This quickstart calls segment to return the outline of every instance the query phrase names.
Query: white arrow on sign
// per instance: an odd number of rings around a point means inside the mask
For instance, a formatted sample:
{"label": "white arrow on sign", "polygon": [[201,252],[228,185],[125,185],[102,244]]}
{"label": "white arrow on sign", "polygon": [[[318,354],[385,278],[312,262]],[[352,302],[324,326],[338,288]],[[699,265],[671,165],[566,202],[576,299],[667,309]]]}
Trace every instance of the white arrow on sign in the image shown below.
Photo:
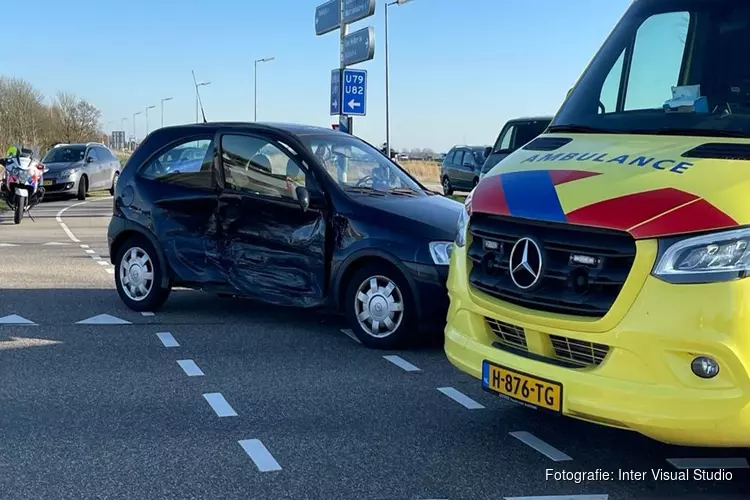
{"label": "white arrow on sign", "polygon": [[353,99],[348,102],[348,106],[353,109],[360,107],[361,103],[358,102]]}

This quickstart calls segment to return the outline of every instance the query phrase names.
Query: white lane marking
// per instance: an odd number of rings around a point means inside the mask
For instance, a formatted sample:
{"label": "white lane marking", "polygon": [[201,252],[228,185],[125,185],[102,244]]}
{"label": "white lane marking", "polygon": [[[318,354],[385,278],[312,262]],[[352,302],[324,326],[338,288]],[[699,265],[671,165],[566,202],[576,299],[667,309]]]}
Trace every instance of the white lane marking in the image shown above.
{"label": "white lane marking", "polygon": [[169,348],[174,347],[179,347],[180,345],[174,338],[171,333],[167,332],[160,332],[156,334],[164,346]]}
{"label": "white lane marking", "polygon": [[512,497],[504,497],[504,500],[608,500],[608,494],[596,494],[592,495],[563,495],[541,496]]}
{"label": "white lane marking", "polygon": [[8,315],[0,318],[0,324],[9,325],[35,325],[34,322],[16,314],[11,314],[13,315]]}
{"label": "white lane marking", "polygon": [[666,459],[670,464],[679,469],[729,469],[750,468],[750,466],[745,458],[741,458],[686,458]]}
{"label": "white lane marking", "polygon": [[0,243],[0,247],[15,247],[19,246],[18,244],[4,243]]}
{"label": "white lane marking", "polygon": [[186,374],[187,375],[192,377],[195,376],[204,376],[204,373],[197,365],[193,360],[178,360],[177,362]]}
{"label": "white lane marking", "polygon": [[237,416],[237,414],[234,410],[229,404],[221,393],[205,393],[203,396],[215,412],[218,417],[228,417]]}
{"label": "white lane marking", "polygon": [[76,324],[80,324],[113,325],[128,325],[132,323],[117,317],[107,314],[101,314],[77,322]]}
{"label": "white lane marking", "polygon": [[36,347],[60,344],[63,342],[46,339],[42,339],[18,337],[9,337],[9,340],[4,340],[0,342],[0,351]]}
{"label": "white lane marking", "polygon": [[43,246],[69,246],[70,244],[71,243],[66,243],[56,242],[52,241],[54,242],[48,242],[43,244]]}
{"label": "white lane marking", "polygon": [[89,245],[83,244],[81,244],[80,247],[84,249],[86,249],[90,248]]}
{"label": "white lane marking", "polygon": [[419,368],[400,357],[396,355],[387,355],[382,357],[397,366],[408,372],[416,372],[421,371]]}
{"label": "white lane marking", "polygon": [[556,462],[573,460],[572,458],[561,451],[557,449],[528,432],[524,431],[520,431],[516,432],[512,432],[509,434],[535,450]]}
{"label": "white lane marking", "polygon": [[145,311],[141,312],[141,315],[145,317],[150,317],[154,316],[154,313],[152,312]]}
{"label": "white lane marking", "polygon": [[436,389],[455,401],[468,409],[482,409],[485,407],[454,388],[450,387],[443,387]]}
{"label": "white lane marking", "polygon": [[238,442],[246,453],[253,461],[260,472],[278,471],[283,469],[281,467],[261,441],[257,439],[250,439],[248,440],[242,440]]}
{"label": "white lane marking", "polygon": [[75,237],[75,236],[65,223],[63,221],[62,217],[65,212],[70,209],[84,204],[89,203],[89,201],[102,201],[111,200],[111,196],[107,197],[101,198],[95,200],[83,201],[63,208],[57,212],[56,216],[56,220],[60,225],[70,239],[75,243],[80,243],[80,240]]}
{"label": "white lane marking", "polygon": [[87,249],[86,248],[85,253],[90,254],[95,254],[95,251],[90,249]]}
{"label": "white lane marking", "polygon": [[90,255],[90,257],[94,260],[98,261],[102,259],[100,256],[96,255]]}
{"label": "white lane marking", "polygon": [[60,225],[65,232],[71,240],[72,241],[76,243],[80,243],[80,240],[76,238],[74,234],[72,232],[64,222],[60,222]]}
{"label": "white lane marking", "polygon": [[340,331],[353,340],[361,345],[361,341],[356,337],[351,329],[341,329]]}
{"label": "white lane marking", "polygon": [[109,268],[104,270],[106,271],[110,274],[114,275],[115,274],[115,270],[113,268]]}
{"label": "white lane marking", "polygon": [[98,260],[100,261],[96,261],[99,265],[106,266],[112,265],[108,262],[103,260]]}

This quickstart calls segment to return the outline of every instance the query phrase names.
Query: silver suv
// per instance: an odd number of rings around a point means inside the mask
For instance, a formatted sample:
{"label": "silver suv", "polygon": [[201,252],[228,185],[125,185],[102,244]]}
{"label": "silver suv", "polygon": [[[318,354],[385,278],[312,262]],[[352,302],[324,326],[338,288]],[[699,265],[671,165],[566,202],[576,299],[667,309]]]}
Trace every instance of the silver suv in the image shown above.
{"label": "silver suv", "polygon": [[84,144],[58,144],[48,151],[42,162],[49,170],[44,176],[45,193],[49,195],[75,195],[80,200],[84,200],[90,191],[109,190],[112,195],[122,167],[120,160],[105,146],[99,143],[86,143]]}

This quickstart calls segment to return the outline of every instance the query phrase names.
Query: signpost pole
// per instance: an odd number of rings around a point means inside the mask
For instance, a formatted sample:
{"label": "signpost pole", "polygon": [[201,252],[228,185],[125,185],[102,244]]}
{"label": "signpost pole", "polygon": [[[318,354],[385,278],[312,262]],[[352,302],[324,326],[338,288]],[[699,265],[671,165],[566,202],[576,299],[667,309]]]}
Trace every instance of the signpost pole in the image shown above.
{"label": "signpost pole", "polygon": [[[342,87],[346,84],[343,80],[343,70],[346,68],[344,42],[349,31],[348,26],[344,21],[345,11],[345,3],[343,0],[339,2],[340,12],[340,18],[341,22],[339,31],[340,33],[340,68],[342,71],[342,79],[341,83]],[[339,120],[341,130],[343,128],[346,133],[353,134],[353,120],[343,112],[344,107],[342,102]]]}

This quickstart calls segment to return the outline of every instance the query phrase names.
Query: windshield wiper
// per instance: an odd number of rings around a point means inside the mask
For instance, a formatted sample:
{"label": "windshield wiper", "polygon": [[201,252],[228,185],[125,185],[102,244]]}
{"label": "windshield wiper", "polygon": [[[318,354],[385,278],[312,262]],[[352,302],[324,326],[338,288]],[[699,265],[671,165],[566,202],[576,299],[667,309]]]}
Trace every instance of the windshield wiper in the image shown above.
{"label": "windshield wiper", "polygon": [[662,129],[644,130],[633,130],[627,131],[627,133],[649,135],[663,135],[686,136],[724,137],[731,138],[750,138],[750,134],[736,131],[717,129],[703,129],[681,128],[660,128]]}
{"label": "windshield wiper", "polygon": [[387,193],[380,190],[375,189],[371,187],[363,186],[348,186],[343,189],[348,192],[355,192],[365,194],[371,194],[381,196],[386,196]]}
{"label": "windshield wiper", "polygon": [[622,131],[617,131],[593,127],[584,125],[569,124],[567,125],[557,125],[548,127],[547,131],[554,133],[559,132],[578,133],[607,134],[626,133]]}
{"label": "windshield wiper", "polygon": [[395,195],[415,196],[419,194],[419,191],[416,190],[408,187],[401,187],[399,188],[393,188],[388,190],[388,193],[397,194]]}

